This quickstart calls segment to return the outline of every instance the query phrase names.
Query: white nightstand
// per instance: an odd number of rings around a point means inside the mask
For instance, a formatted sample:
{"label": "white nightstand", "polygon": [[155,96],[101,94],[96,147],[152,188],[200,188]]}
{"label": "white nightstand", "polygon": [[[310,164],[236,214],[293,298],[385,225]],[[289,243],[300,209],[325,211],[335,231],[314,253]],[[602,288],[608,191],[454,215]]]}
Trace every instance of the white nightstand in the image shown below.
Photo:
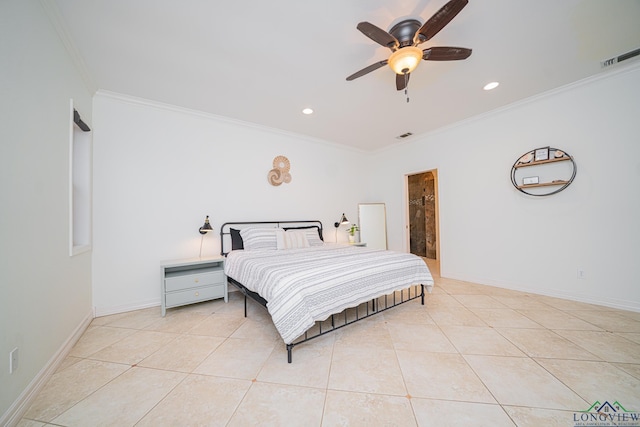
{"label": "white nightstand", "polygon": [[161,313],[164,318],[167,308],[180,306],[213,299],[222,298],[227,302],[228,298],[227,279],[224,273],[224,257],[207,257],[205,258],[197,258],[162,261],[161,266]]}

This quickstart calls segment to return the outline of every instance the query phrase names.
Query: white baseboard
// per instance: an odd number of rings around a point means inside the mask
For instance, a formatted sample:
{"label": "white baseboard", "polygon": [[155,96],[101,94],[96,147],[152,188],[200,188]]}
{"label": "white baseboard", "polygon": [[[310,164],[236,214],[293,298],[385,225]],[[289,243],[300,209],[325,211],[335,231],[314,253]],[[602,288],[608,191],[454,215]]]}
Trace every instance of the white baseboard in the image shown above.
{"label": "white baseboard", "polygon": [[602,297],[598,298],[577,294],[568,293],[546,288],[535,289],[509,283],[499,283],[491,280],[479,278],[461,278],[454,275],[447,275],[446,278],[473,283],[480,284],[532,294],[552,297],[579,302],[630,311],[636,312],[640,312],[640,302],[624,300],[608,297]]}
{"label": "white baseboard", "polygon": [[93,311],[91,311],[84,318],[55,354],[49,360],[29,384],[26,389],[22,392],[18,398],[0,418],[0,426],[4,426],[11,427],[17,425],[31,404],[36,395],[40,392],[48,380],[58,368],[93,320]]}
{"label": "white baseboard", "polygon": [[160,302],[157,298],[153,300],[140,302],[116,306],[104,307],[94,307],[94,311],[95,317],[99,317],[116,314],[147,308],[160,306]]}
{"label": "white baseboard", "polygon": [[[94,316],[99,317],[128,312],[136,310],[144,309],[152,307],[159,307],[161,304],[159,300],[155,299],[153,300],[134,303],[116,306],[104,307],[94,307]],[[239,289],[233,286],[229,286],[228,291],[229,293],[234,292],[239,292]]]}

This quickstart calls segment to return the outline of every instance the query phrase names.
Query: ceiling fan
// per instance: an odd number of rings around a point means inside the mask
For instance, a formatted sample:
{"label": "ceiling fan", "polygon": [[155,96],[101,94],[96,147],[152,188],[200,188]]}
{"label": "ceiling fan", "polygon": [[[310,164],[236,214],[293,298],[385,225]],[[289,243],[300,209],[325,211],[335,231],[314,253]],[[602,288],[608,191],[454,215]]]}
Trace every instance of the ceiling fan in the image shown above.
{"label": "ceiling fan", "polygon": [[472,49],[457,47],[433,47],[422,50],[416,46],[429,40],[443,28],[468,4],[468,0],[451,0],[423,24],[414,19],[403,20],[395,25],[387,32],[368,22],[360,22],[357,27],[362,33],[377,43],[390,49],[392,53],[387,59],[368,66],[346,78],[347,82],[356,79],[386,65],[390,66],[396,74],[396,86],[397,90],[407,89],[410,74],[419,64],[421,59],[432,61],[441,61],[462,60],[468,58],[472,54]]}

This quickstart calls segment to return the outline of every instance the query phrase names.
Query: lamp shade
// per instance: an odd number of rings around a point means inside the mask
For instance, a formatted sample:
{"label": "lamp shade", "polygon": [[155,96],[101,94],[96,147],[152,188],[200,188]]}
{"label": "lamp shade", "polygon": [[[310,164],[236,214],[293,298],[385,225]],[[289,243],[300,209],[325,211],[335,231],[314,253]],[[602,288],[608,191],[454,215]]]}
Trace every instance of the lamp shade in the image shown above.
{"label": "lamp shade", "polygon": [[388,64],[393,70],[397,74],[401,75],[411,73],[419,64],[423,56],[423,52],[420,48],[413,46],[406,46],[392,53],[388,60]]}
{"label": "lamp shade", "polygon": [[205,234],[213,230],[213,229],[209,221],[209,216],[207,215],[203,226],[199,228],[199,233],[201,234]]}
{"label": "lamp shade", "polygon": [[346,217],[344,213],[343,213],[339,221],[333,224],[337,229],[340,225],[344,225],[349,223],[349,221]]}

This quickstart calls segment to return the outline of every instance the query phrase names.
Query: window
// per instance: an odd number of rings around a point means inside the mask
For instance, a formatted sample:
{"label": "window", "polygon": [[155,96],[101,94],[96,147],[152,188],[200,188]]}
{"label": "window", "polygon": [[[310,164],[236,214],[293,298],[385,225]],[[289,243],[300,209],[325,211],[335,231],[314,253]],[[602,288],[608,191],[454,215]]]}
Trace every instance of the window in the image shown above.
{"label": "window", "polygon": [[69,205],[70,257],[91,250],[91,206],[92,202],[91,185],[91,134],[90,129],[82,120],[80,115],[73,105],[73,99],[70,104],[71,118],[70,122],[69,167],[69,189],[70,201]]}

